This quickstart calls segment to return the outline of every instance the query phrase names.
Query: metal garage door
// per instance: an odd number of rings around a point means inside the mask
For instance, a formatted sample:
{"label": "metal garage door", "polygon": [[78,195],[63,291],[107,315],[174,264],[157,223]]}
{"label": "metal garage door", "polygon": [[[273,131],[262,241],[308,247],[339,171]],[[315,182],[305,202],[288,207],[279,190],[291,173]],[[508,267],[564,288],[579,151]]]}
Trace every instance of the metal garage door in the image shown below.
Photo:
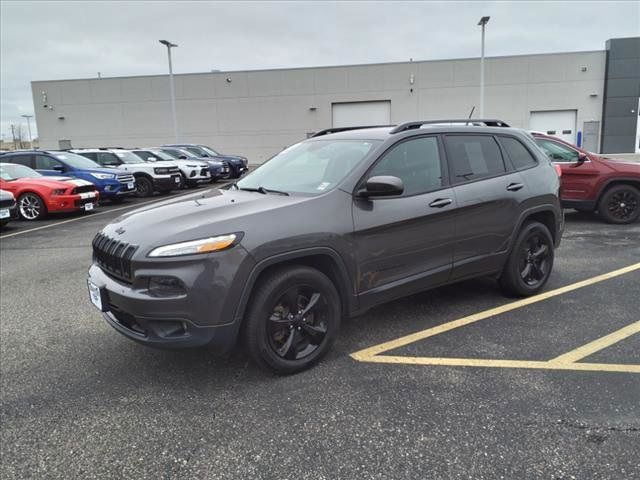
{"label": "metal garage door", "polygon": [[332,103],[332,127],[338,127],[362,126],[379,125],[386,125],[390,124],[390,101],[372,101],[366,102]]}
{"label": "metal garage door", "polygon": [[576,110],[559,110],[555,111],[531,111],[529,128],[534,131],[538,131],[555,136],[571,143],[575,144],[576,140]]}

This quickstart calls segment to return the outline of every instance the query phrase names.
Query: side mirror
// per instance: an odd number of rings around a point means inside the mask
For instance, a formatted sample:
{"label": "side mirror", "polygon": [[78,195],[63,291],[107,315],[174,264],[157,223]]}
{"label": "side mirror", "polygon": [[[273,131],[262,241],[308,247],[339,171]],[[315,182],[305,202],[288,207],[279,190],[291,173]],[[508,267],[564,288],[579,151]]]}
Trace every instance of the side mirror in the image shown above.
{"label": "side mirror", "polygon": [[579,153],[577,162],[576,162],[575,166],[577,167],[581,165],[587,161],[588,160],[588,156],[584,153]]}
{"label": "side mirror", "polygon": [[402,181],[400,178],[393,176],[375,176],[368,179],[363,190],[362,188],[358,193],[358,196],[367,198],[374,197],[383,197],[401,195],[404,191],[404,186]]}
{"label": "side mirror", "polygon": [[186,160],[189,158],[185,155],[181,155],[177,158],[182,160]]}
{"label": "side mirror", "polygon": [[53,170],[61,172],[64,172],[64,166],[62,165],[57,164],[52,167]]}
{"label": "side mirror", "polygon": [[156,161],[155,157],[147,157],[146,161],[150,162],[154,162]]}
{"label": "side mirror", "polygon": [[203,153],[202,156],[203,157],[207,158],[211,157],[206,153]]}

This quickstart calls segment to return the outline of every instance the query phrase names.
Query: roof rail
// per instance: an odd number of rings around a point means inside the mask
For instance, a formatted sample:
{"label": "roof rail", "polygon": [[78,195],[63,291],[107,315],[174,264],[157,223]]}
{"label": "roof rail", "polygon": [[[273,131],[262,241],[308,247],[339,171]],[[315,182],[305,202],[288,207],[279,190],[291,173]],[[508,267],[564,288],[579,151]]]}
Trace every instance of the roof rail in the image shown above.
{"label": "roof rail", "polygon": [[405,131],[419,128],[423,125],[430,124],[459,124],[479,126],[498,127],[510,127],[507,123],[498,119],[474,119],[471,118],[467,119],[446,119],[434,120],[420,121],[406,122],[399,125],[388,133],[393,134]]}
{"label": "roof rail", "polygon": [[309,138],[312,138],[334,133],[360,129],[366,129],[388,127],[392,127],[396,125],[370,125],[368,126],[364,126],[342,127],[335,127],[322,130],[314,134]]}

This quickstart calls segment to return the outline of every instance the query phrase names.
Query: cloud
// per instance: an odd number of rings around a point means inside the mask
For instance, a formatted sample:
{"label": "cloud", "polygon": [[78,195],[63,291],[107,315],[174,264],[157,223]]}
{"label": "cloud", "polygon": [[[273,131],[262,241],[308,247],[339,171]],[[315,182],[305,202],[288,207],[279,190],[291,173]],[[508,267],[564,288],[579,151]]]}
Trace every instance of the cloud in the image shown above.
{"label": "cloud", "polygon": [[640,31],[640,2],[334,2],[119,2],[3,2],[1,6],[0,78],[1,132],[10,139],[9,124],[20,120],[20,114],[33,112],[30,85],[31,80],[96,77],[98,72],[105,76],[166,73],[166,51],[157,41],[164,37],[179,45],[174,54],[174,71],[178,73],[209,71],[213,69],[233,70],[331,65],[479,56],[479,27],[475,24],[482,15],[491,15],[487,33],[487,56],[565,51],[602,50],[608,38],[637,36]]}

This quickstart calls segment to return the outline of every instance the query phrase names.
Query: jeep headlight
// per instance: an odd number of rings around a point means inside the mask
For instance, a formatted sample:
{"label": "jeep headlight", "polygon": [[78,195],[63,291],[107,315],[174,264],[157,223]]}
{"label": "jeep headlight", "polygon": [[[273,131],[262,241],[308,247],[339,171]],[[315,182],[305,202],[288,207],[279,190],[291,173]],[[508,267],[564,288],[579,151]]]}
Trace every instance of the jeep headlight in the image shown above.
{"label": "jeep headlight", "polygon": [[114,179],[116,176],[114,174],[104,173],[91,173],[89,174],[95,178],[104,180],[107,179]]}
{"label": "jeep headlight", "polygon": [[169,168],[161,167],[158,167],[154,168],[154,173],[158,175],[171,173],[169,172]]}
{"label": "jeep headlight", "polygon": [[196,254],[213,252],[223,250],[229,248],[239,241],[241,235],[233,234],[228,234],[219,236],[190,241],[167,245],[155,248],[147,255],[150,257],[171,257]]}

